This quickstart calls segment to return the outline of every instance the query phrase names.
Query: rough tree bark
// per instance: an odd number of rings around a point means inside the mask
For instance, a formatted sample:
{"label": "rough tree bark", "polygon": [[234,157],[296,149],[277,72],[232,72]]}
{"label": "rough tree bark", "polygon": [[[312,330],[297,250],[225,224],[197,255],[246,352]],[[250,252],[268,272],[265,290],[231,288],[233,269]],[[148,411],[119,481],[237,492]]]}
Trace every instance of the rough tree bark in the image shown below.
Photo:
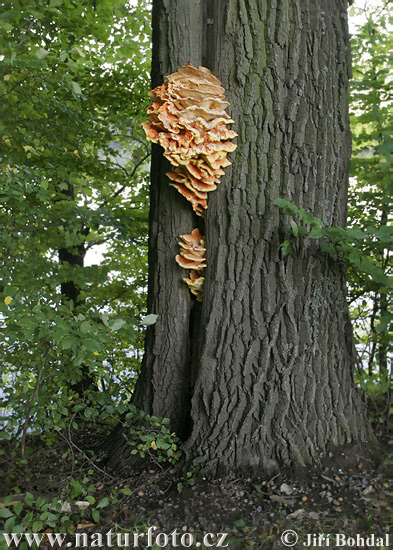
{"label": "rough tree bark", "polygon": [[[179,250],[179,236],[196,227],[197,222],[188,202],[169,184],[165,173],[170,170],[170,165],[164,158],[160,147],[154,145],[152,151],[149,228],[149,278],[148,311],[160,314],[156,323],[146,331],[146,351],[135,393],[135,404],[149,413],[170,418],[172,428],[184,439],[190,431],[190,413],[192,392],[190,372],[192,348],[190,335],[192,331],[192,319],[195,315],[193,304],[189,290],[182,280],[186,273],[173,261]],[[161,84],[165,76],[177,70],[178,66],[191,62],[200,66],[202,55],[201,31],[203,23],[203,6],[201,0],[190,1],[172,0],[153,2],[153,36],[152,87]]]}
{"label": "rough tree bark", "polygon": [[[222,470],[251,466],[270,472],[282,466],[300,466],[318,459],[329,445],[340,445],[370,437],[370,430],[354,380],[354,347],[346,300],[345,265],[321,251],[319,242],[300,239],[292,253],[283,259],[278,245],[289,236],[288,221],[273,204],[277,197],[288,197],[331,225],[345,226],[349,161],[351,144],[348,115],[348,87],[350,56],[345,0],[153,0],[153,87],[163,82],[163,76],[190,62],[207,66],[223,83],[238,136],[238,149],[230,155],[232,163],[217,190],[209,195],[208,210],[202,230],[206,237],[207,263],[204,296],[200,312],[181,279],[185,275],[175,262],[179,234],[189,233],[199,223],[187,202],[168,184],[161,149],[154,147],[152,162],[150,235],[149,311],[158,314],[157,324],[148,329],[145,355],[134,401],[148,413],[171,418],[172,427],[182,435],[187,462],[216,474]],[[125,454],[121,445],[112,457],[112,464]]]}

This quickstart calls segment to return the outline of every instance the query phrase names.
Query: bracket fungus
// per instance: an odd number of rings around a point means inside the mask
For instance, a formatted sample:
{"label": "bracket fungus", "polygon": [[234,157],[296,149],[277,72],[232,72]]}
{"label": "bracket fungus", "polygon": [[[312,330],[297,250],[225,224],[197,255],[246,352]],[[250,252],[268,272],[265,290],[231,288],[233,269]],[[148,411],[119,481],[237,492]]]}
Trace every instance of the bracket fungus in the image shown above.
{"label": "bracket fungus", "polygon": [[207,205],[207,192],[215,190],[220,178],[224,173],[223,168],[231,164],[227,158],[227,153],[234,151],[237,145],[229,141],[238,135],[227,127],[234,122],[225,110],[229,104],[224,98],[224,90],[219,80],[205,67],[196,68],[191,64],[180,67],[178,71],[166,77],[163,85],[157,87],[148,94],[153,103],[147,110],[149,122],[143,124],[147,139],[155,143],[159,143],[164,149],[164,156],[169,160],[173,167],[172,171],[167,173],[172,185],[190,202],[196,214],[203,216]]}
{"label": "bracket fungus", "polygon": [[198,301],[202,300],[204,276],[203,275],[203,271],[206,266],[206,251],[204,238],[200,233],[199,229],[195,228],[191,234],[182,235],[180,236],[183,242],[179,242],[180,248],[180,254],[176,256],[176,262],[183,268],[190,269],[190,274],[189,278],[183,278],[189,287],[191,292],[196,296]]}
{"label": "bracket fungus", "polygon": [[[225,110],[229,104],[224,97],[224,89],[218,79],[205,67],[196,68],[190,63],[165,78],[164,83],[148,93],[153,102],[147,110],[149,122],[142,124],[148,140],[161,145],[164,149],[164,155],[172,165],[172,171],[167,173],[171,185],[177,189],[191,204],[197,215],[202,216],[207,208],[207,193],[216,189],[221,177],[224,173],[223,168],[231,164],[226,155],[235,150],[237,145],[229,141],[237,136],[236,132],[229,129],[228,125],[234,122]],[[206,266],[206,257],[205,240],[197,228],[191,234],[181,235],[180,254],[176,256],[177,263],[182,267],[190,270],[189,278],[183,278],[198,301],[202,300],[204,278],[203,271]]]}

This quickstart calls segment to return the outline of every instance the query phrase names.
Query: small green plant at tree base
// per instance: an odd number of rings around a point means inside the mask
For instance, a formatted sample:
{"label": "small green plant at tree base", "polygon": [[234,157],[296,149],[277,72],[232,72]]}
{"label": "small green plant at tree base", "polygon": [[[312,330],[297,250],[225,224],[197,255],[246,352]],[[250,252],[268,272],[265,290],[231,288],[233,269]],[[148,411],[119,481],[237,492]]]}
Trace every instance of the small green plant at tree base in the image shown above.
{"label": "small green plant at tree base", "polygon": [[195,472],[192,472],[188,471],[186,475],[186,476],[185,480],[177,482],[177,490],[180,495],[183,492],[184,484],[185,483],[190,486],[194,486],[195,484],[196,478],[195,480],[196,475]]}
{"label": "small green plant at tree base", "polygon": [[170,421],[168,418],[161,418],[147,414],[141,410],[138,411],[134,405],[129,405],[129,411],[126,415],[126,429],[124,435],[129,445],[133,447],[131,451],[131,455],[138,455],[142,458],[148,457],[157,463],[166,463],[174,464],[179,460],[181,453],[179,446],[179,439],[174,432],[171,433],[167,426]]}

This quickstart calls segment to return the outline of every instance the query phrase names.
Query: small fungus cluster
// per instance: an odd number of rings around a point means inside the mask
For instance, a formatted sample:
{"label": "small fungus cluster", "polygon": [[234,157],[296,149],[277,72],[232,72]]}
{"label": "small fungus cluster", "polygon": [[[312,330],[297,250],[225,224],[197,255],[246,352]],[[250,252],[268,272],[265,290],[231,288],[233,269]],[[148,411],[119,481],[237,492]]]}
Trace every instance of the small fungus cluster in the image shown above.
{"label": "small fungus cluster", "polygon": [[[223,168],[231,164],[227,158],[227,153],[236,150],[236,145],[229,141],[238,135],[227,126],[234,122],[224,110],[229,104],[224,98],[224,90],[219,80],[205,67],[196,68],[190,63],[165,78],[164,84],[148,93],[153,103],[147,110],[149,122],[142,125],[149,140],[164,147],[164,155],[172,165],[172,171],[167,173],[171,184],[190,202],[196,214],[203,217],[207,206],[207,193],[216,189],[221,177],[224,173]],[[206,266],[206,257],[205,240],[198,229],[194,229],[190,235],[181,235],[180,254],[176,256],[177,263],[182,267],[190,270],[189,278],[183,278],[198,301],[202,301],[203,283],[203,271]]]}
{"label": "small fungus cluster", "polygon": [[180,254],[175,257],[178,264],[183,268],[191,270],[189,278],[182,279],[188,284],[192,294],[196,296],[198,301],[202,301],[203,287],[203,283],[204,279],[203,275],[203,271],[206,266],[206,251],[204,238],[200,233],[199,229],[195,228],[191,234],[182,235],[180,236],[183,242],[179,242],[180,248]]}
{"label": "small fungus cluster", "polygon": [[172,172],[167,173],[172,185],[191,203],[194,211],[202,217],[207,206],[207,192],[215,190],[225,167],[231,164],[226,157],[227,153],[235,150],[236,145],[229,140],[237,136],[236,132],[228,129],[227,125],[234,122],[225,111],[229,103],[224,100],[224,90],[220,82],[207,68],[201,67],[197,68],[191,64],[180,67],[178,71],[166,77],[163,85],[157,87],[148,94],[153,103],[147,110],[149,122],[143,125],[147,138],[154,143],[159,143],[165,150],[164,154],[173,166]]}

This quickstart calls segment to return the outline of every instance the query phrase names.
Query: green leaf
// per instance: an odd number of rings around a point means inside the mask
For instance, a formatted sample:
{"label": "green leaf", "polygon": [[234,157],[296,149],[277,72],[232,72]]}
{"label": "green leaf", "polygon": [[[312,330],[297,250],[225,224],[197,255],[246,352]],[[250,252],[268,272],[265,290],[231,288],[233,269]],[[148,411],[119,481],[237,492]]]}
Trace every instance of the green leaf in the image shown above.
{"label": "green leaf", "polygon": [[298,215],[300,212],[299,208],[291,201],[289,199],[279,198],[274,201],[275,205],[281,208],[285,211],[286,214],[293,216]]}
{"label": "green leaf", "polygon": [[108,314],[104,313],[103,314],[102,312],[101,317],[103,324],[109,328],[108,319],[109,318]]}
{"label": "green leaf", "polygon": [[12,532],[13,528],[14,528],[17,517],[16,516],[12,516],[7,519],[4,525],[4,530],[9,533]]}
{"label": "green leaf", "polygon": [[17,502],[14,506],[14,512],[19,516],[23,509],[23,504],[21,502]]}
{"label": "green leaf", "polygon": [[391,282],[389,277],[386,275],[382,269],[376,266],[371,270],[371,272],[370,273],[374,281],[380,284],[390,286]]}
{"label": "green leaf", "polygon": [[99,352],[101,349],[101,345],[95,340],[91,338],[86,338],[82,340],[82,342],[83,346],[87,348],[89,350],[95,352]]}
{"label": "green leaf", "polygon": [[46,502],[46,500],[42,497],[38,497],[35,504],[37,508],[41,509],[42,508],[45,506]]}
{"label": "green leaf", "polygon": [[393,226],[389,226],[386,225],[382,226],[375,232],[375,236],[379,239],[384,242],[391,242],[393,239]]}
{"label": "green leaf", "polygon": [[308,231],[307,227],[303,226],[298,226],[298,233],[300,237],[304,237],[308,236]]}
{"label": "green leaf", "polygon": [[[25,530],[24,524],[22,523],[18,524],[15,524],[12,528],[12,533],[20,534],[24,532]],[[24,541],[20,544],[19,549],[20,550],[24,550],[28,548],[27,543],[28,542]]]}
{"label": "green leaf", "polygon": [[278,198],[274,201],[274,205],[278,206],[280,208],[284,208],[288,206],[294,204],[288,199],[282,198]]}
{"label": "green leaf", "polygon": [[93,417],[94,415],[94,409],[90,408],[86,408],[84,411],[84,416],[89,419]]}
{"label": "green leaf", "polygon": [[287,256],[291,251],[292,249],[292,244],[290,240],[287,240],[280,244],[280,246],[283,257]]}
{"label": "green leaf", "polygon": [[116,319],[108,322],[107,326],[112,330],[115,331],[119,330],[122,326],[126,324],[126,321],[122,319]]}
{"label": "green leaf", "polygon": [[34,501],[34,497],[33,496],[30,492],[26,492],[25,499],[26,504],[31,507],[32,507]]}
{"label": "green leaf", "polygon": [[389,328],[389,326],[393,320],[393,316],[391,313],[387,312],[381,318],[379,324],[376,325],[375,330],[380,333],[383,332],[387,331]]}
{"label": "green leaf", "polygon": [[347,228],[347,232],[348,236],[353,238],[356,239],[364,239],[368,237],[367,233],[363,232],[360,228],[356,227],[350,227],[352,228]]}
{"label": "green leaf", "polygon": [[97,508],[104,508],[108,506],[110,502],[108,497],[104,497],[103,499],[99,501],[96,507]]}
{"label": "green leaf", "polygon": [[71,478],[70,482],[72,486],[76,493],[80,495],[85,493],[85,491],[83,487],[79,481],[72,479]]}
{"label": "green leaf", "polygon": [[316,218],[309,212],[303,209],[301,209],[300,216],[301,220],[305,222],[308,225],[315,223]]}
{"label": "green leaf", "polygon": [[82,94],[82,91],[80,86],[77,82],[73,81],[71,81],[71,85],[72,89],[75,94],[80,95]]}
{"label": "green leaf", "polygon": [[63,350],[66,350],[71,348],[76,345],[76,344],[78,341],[74,336],[70,335],[67,335],[62,341],[62,342],[61,346]]}
{"label": "green leaf", "polygon": [[92,512],[92,517],[95,522],[98,523],[100,519],[100,514],[98,510],[97,509],[93,509]]}
{"label": "green leaf", "polygon": [[246,522],[242,519],[234,521],[234,525],[239,528],[242,528],[246,526]]}
{"label": "green leaf", "polygon": [[41,47],[36,53],[36,57],[39,59],[44,59],[49,53],[49,51]]}
{"label": "green leaf", "polygon": [[81,332],[86,333],[88,333],[89,332],[91,328],[91,324],[90,321],[86,320],[82,322],[80,328]]}
{"label": "green leaf", "polygon": [[318,239],[322,237],[324,233],[323,232],[321,228],[317,227],[313,227],[309,233],[308,232],[308,237]]}
{"label": "green leaf", "polygon": [[348,240],[348,235],[347,230],[341,227],[330,227],[326,229],[326,231],[327,235],[332,238],[343,240]]}
{"label": "green leaf", "polygon": [[293,235],[296,237],[298,236],[299,230],[298,232],[298,227],[296,223],[292,218],[290,221],[290,223]]}
{"label": "green leaf", "polygon": [[143,317],[140,323],[141,325],[145,325],[147,326],[155,324],[157,320],[158,316],[159,315],[153,314],[148,314],[147,316]]}
{"label": "green leaf", "polygon": [[44,14],[43,13],[38,11],[34,9],[30,9],[30,12],[31,14],[34,18],[39,20],[43,18],[44,16]]}
{"label": "green leaf", "polygon": [[0,508],[0,517],[5,518],[7,518],[11,517],[15,515],[12,511],[7,508]]}

